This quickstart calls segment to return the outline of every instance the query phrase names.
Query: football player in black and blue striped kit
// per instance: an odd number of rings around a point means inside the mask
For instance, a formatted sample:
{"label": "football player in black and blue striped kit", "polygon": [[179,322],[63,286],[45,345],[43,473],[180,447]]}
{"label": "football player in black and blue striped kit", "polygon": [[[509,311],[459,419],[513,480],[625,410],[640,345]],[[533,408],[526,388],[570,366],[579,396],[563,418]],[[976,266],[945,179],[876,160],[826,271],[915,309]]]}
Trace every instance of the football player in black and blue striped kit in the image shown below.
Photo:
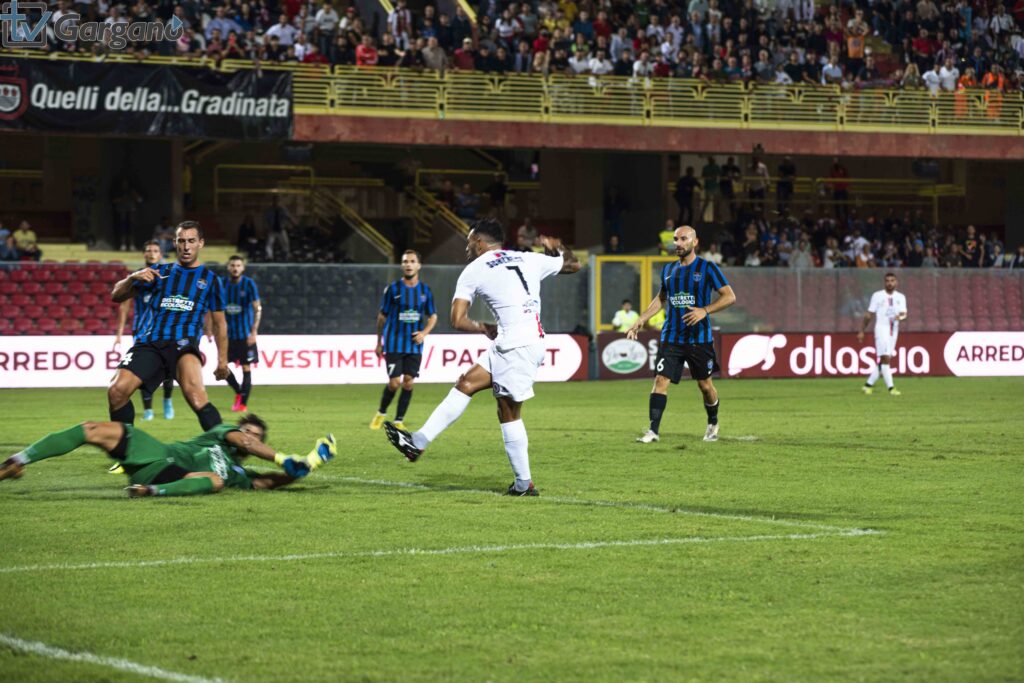
{"label": "football player in black and blue striped kit", "polygon": [[[695,255],[698,241],[694,228],[682,225],[674,231],[675,253],[679,260],[665,265],[661,273],[661,289],[645,311],[627,333],[627,338],[634,339],[650,318],[664,308],[666,312],[655,369],[656,375],[649,401],[650,428],[637,442],[649,443],[658,441],[660,424],[667,402],[668,383],[679,384],[685,362],[702,393],[708,422],[704,441],[717,441],[719,399],[711,377],[717,366],[709,315],[731,306],[736,300],[735,294],[718,265]],[[719,293],[717,299],[712,302],[713,292]]]}
{"label": "football player in black and blue striped kit", "polygon": [[245,412],[251,391],[251,366],[258,362],[257,334],[262,314],[262,307],[256,283],[252,278],[244,275],[245,267],[244,259],[239,255],[234,255],[229,258],[227,265],[228,277],[224,280],[225,304],[225,314],[228,330],[228,362],[242,366],[243,378],[240,386],[232,371],[228,373],[227,381],[237,395],[231,410],[235,412]]}
{"label": "football player in black and blue striped kit", "polygon": [[197,261],[204,244],[202,227],[195,221],[185,221],[177,226],[175,237],[177,262],[139,270],[115,284],[111,297],[117,303],[128,300],[140,292],[153,292],[155,301],[153,315],[135,338],[133,347],[124,356],[108,389],[110,421],[134,424],[135,410],[130,397],[142,386],[152,393],[167,376],[175,376],[186,400],[195,412],[204,432],[222,422],[219,412],[208,400],[202,377],[202,357],[199,347],[206,313],[211,312],[215,329],[218,358],[215,376],[218,381],[227,377],[227,333],[224,312],[224,297],[221,279],[211,270]]}
{"label": "football player in black and blue striped kit", "polygon": [[[155,310],[155,293],[151,291],[139,291],[132,300],[122,302],[119,312],[115,343],[115,350],[120,348],[122,335],[130,311],[134,307],[132,330],[132,336],[136,338],[147,325]],[[144,244],[144,261],[147,267],[154,268],[160,266],[163,256],[159,240],[150,240]],[[164,418],[169,420],[174,418],[174,411],[172,397],[174,381],[172,374],[163,381],[163,408]],[[150,421],[154,416],[152,405],[153,394],[142,387],[141,392],[144,409],[143,420]]]}
{"label": "football player in black and blue striped kit", "polygon": [[412,396],[414,381],[419,373],[422,357],[424,340],[436,325],[437,317],[432,290],[418,279],[422,263],[420,254],[413,250],[406,250],[402,256],[401,265],[403,274],[402,278],[390,284],[384,291],[377,319],[377,336],[376,355],[385,358],[389,381],[383,392],[379,408],[370,425],[370,429],[380,429],[384,422],[388,408],[398,389],[402,387],[394,423],[404,429],[404,420]]}

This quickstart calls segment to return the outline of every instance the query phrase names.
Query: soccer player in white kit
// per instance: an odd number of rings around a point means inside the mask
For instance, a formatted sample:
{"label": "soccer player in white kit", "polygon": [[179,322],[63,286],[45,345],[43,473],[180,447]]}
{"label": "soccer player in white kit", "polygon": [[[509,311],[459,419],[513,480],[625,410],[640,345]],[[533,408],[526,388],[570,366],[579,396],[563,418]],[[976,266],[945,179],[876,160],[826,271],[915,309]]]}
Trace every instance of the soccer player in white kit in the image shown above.
{"label": "soccer player in white kit", "polygon": [[871,373],[862,389],[865,394],[871,394],[880,373],[891,395],[897,396],[901,393],[894,386],[890,364],[895,353],[900,321],[906,320],[908,312],[906,298],[903,294],[896,291],[898,282],[894,273],[887,273],[884,277],[884,289],[877,291],[872,295],[868,309],[862,321],[862,327],[857,336],[859,342],[863,342],[864,335],[873,318],[877,364]]}
{"label": "soccer player in white kit", "polygon": [[[491,387],[496,398],[505,448],[515,479],[506,492],[515,496],[538,496],[532,481],[529,464],[527,431],[521,418],[522,403],[534,396],[533,385],[545,353],[544,333],[540,320],[541,307],[540,286],[542,279],[562,273],[577,273],[581,267],[579,260],[555,238],[540,237],[546,253],[507,251],[502,249],[504,237],[501,224],[488,218],[475,223],[468,236],[467,259],[471,261],[458,279],[451,307],[451,326],[457,330],[485,334],[495,341],[471,369],[461,376],[446,398],[437,407],[420,430],[411,434],[389,422],[383,423],[388,439],[408,460],[415,462],[434,439],[461,416],[476,393]],[[468,316],[469,307],[477,296],[486,302],[496,320],[497,325],[470,320]]]}

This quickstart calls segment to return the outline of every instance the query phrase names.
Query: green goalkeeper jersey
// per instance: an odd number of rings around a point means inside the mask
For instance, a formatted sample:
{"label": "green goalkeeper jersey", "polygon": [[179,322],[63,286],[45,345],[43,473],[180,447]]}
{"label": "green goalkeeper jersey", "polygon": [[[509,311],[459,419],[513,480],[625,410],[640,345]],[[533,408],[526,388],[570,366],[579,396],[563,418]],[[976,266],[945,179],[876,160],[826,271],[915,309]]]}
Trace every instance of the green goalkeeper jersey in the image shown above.
{"label": "green goalkeeper jersey", "polygon": [[129,425],[130,435],[124,466],[133,484],[150,484],[162,472],[170,466],[176,466],[186,473],[201,472],[214,472],[224,480],[225,486],[251,490],[254,474],[241,467],[238,462],[241,456],[237,449],[227,443],[226,438],[230,432],[239,431],[236,425],[221,424],[192,439],[165,444],[158,441],[144,432]]}

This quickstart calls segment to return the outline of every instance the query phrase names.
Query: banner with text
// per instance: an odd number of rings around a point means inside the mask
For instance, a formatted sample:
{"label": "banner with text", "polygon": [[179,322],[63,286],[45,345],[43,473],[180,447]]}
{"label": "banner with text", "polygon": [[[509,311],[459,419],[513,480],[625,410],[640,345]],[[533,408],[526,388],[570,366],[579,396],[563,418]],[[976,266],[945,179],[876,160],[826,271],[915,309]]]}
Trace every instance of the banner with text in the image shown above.
{"label": "banner with text", "polygon": [[[254,372],[256,384],[263,385],[340,384],[384,384],[387,380],[385,361],[374,353],[376,337],[372,335],[269,335],[258,337],[259,361]],[[113,349],[114,336],[0,336],[0,388],[73,387],[106,387],[128,345]],[[477,358],[489,348],[490,342],[481,335],[432,335],[426,340],[419,381],[429,383],[452,383],[475,363]],[[575,335],[555,334],[544,337],[547,353],[538,375],[538,382],[556,382],[586,379],[588,355],[587,338]],[[208,385],[215,385],[216,346],[204,337],[200,346],[205,355],[204,378]]]}
{"label": "banner with text", "polygon": [[198,138],[285,139],[292,136],[292,74],[287,71],[259,71],[250,69],[228,74],[201,68],[136,64],[3,58],[0,62],[0,129],[133,134]]}

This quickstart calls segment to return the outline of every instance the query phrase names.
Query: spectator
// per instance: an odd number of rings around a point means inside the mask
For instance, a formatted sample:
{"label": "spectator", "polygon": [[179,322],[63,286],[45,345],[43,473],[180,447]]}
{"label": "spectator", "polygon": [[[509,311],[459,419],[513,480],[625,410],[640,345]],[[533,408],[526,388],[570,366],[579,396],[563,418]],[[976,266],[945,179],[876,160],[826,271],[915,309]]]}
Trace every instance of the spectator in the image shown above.
{"label": "spectator", "polygon": [[475,220],[479,209],[480,199],[472,190],[471,186],[466,182],[455,196],[456,214],[459,218],[466,220]]}
{"label": "spectator", "polygon": [[1024,243],[1018,246],[1016,254],[1010,258],[1007,267],[1012,270],[1024,270]]}
{"label": "spectator", "polygon": [[518,228],[516,236],[516,247],[521,251],[530,251],[537,243],[539,235],[535,227],[533,226],[529,217],[525,217],[522,225]]}
{"label": "spectator", "polygon": [[[239,253],[245,253],[250,261],[254,260],[258,253],[258,238],[255,223],[252,214],[246,214],[238,229],[236,244],[236,248]],[[165,254],[169,252],[164,251]]]}
{"label": "spectator", "polygon": [[942,86],[942,80],[940,74],[941,68],[939,64],[935,64],[933,68],[925,73],[922,79],[929,92],[933,96],[938,96],[939,93]]}
{"label": "spectator", "polygon": [[1001,244],[995,244],[984,264],[985,267],[998,268],[1004,267],[1004,256]]}
{"label": "spectator", "polygon": [[769,181],[769,173],[767,167],[759,157],[755,156],[751,162],[751,178],[748,184],[748,194],[751,201],[753,210],[759,215],[763,215],[764,209],[764,201],[766,197]]}
{"label": "spectator", "polygon": [[154,228],[151,239],[158,241],[160,245],[161,252],[165,255],[175,251],[175,229],[171,224],[168,216],[163,216],[158,224]]}
{"label": "spectator", "polygon": [[924,83],[917,66],[915,63],[911,62],[906,67],[900,84],[905,89],[918,89],[924,87]]}
{"label": "spectator", "polygon": [[686,167],[684,175],[680,176],[677,181],[674,193],[674,198],[679,208],[678,221],[678,225],[688,225],[694,220],[693,211],[693,201],[695,189],[701,187],[701,183],[694,177],[694,167]]}
{"label": "spectator", "polygon": [[324,2],[316,14],[314,19],[316,24],[319,50],[323,55],[329,59],[333,57],[332,53],[335,42],[335,37],[338,26],[340,22],[340,18],[330,2]]}
{"label": "spectator", "polygon": [[976,235],[976,229],[974,225],[969,225],[966,230],[966,234],[964,238],[960,243],[959,253],[960,259],[960,266],[966,268],[977,268],[982,266],[983,251],[980,247],[979,241]]}
{"label": "spectator", "polygon": [[707,162],[702,168],[702,174],[701,178],[703,189],[703,199],[698,216],[703,221],[708,206],[712,207],[712,220],[721,220],[720,203],[720,178],[723,170],[717,164],[713,156],[709,156]]}
{"label": "spectator", "polygon": [[19,259],[39,261],[41,257],[41,252],[38,246],[36,233],[32,230],[28,221],[24,220],[19,224],[19,228],[11,235],[13,244],[17,251]]}
{"label": "spectator", "polygon": [[290,240],[288,228],[298,226],[287,209],[279,205],[278,197],[275,193],[272,198],[272,206],[264,213],[264,225],[267,235],[265,249],[266,256],[269,261],[273,261],[275,244],[280,244],[286,261],[290,258]]}
{"label": "spectator", "polygon": [[914,242],[913,247],[907,257],[907,266],[909,267],[918,268],[923,266],[925,253],[923,240],[917,238]]}
{"label": "spectator", "polygon": [[855,261],[856,268],[868,268],[875,267],[875,258],[871,250],[871,245],[868,243],[864,243],[856,254]]}
{"label": "spectator", "polygon": [[226,9],[224,6],[216,7],[214,18],[209,21],[206,27],[205,36],[207,40],[211,40],[214,32],[218,31],[221,37],[227,36],[232,32],[239,34],[244,33],[244,29],[233,19],[226,16]]}
{"label": "spectator", "polygon": [[399,50],[406,50],[412,45],[413,31],[413,25],[411,12],[407,7],[406,0],[399,0],[388,16],[387,22],[389,31],[395,38],[396,45]]}
{"label": "spectator", "polygon": [[476,60],[476,55],[473,49],[473,43],[472,39],[467,37],[463,39],[461,48],[457,49],[452,60],[452,65],[455,70],[460,71],[471,71],[475,70]]}
{"label": "spectator", "polygon": [[723,256],[719,249],[718,242],[711,242],[706,250],[701,255],[702,258],[716,264],[721,265],[723,261]]}
{"label": "spectator", "polygon": [[373,38],[368,35],[364,35],[360,44],[356,49],[356,66],[376,66],[378,63],[378,53],[373,44]]}
{"label": "spectator", "polygon": [[429,37],[426,47],[422,50],[423,60],[426,67],[443,75],[447,66],[447,56],[444,50],[440,46],[437,37]]}
{"label": "spectator", "polygon": [[721,169],[719,184],[719,190],[725,204],[729,209],[729,215],[731,219],[735,214],[735,183],[741,179],[741,170],[735,161],[734,157],[729,156]]}
{"label": "spectator", "polygon": [[822,70],[822,85],[828,85],[841,86],[843,83],[843,71],[838,62],[838,56],[835,54],[830,54],[827,65]]}
{"label": "spectator", "polygon": [[[531,73],[533,58],[530,52],[530,47],[528,41],[522,39],[518,45],[516,53],[513,58],[513,72],[522,74]],[[528,7],[528,5],[523,6]]]}
{"label": "spectator", "polygon": [[935,254],[935,250],[930,247],[926,249],[926,253],[922,261],[922,267],[927,267],[932,268],[941,266]]}
{"label": "spectator", "polygon": [[280,47],[286,50],[287,47],[293,45],[300,32],[288,20],[288,16],[283,13],[279,15],[279,21],[265,33],[265,37],[270,38],[277,36]]}
{"label": "spectator", "polygon": [[658,250],[661,255],[675,255],[674,233],[677,225],[671,219],[667,219],[662,229],[658,235]]}
{"label": "spectator", "polygon": [[948,57],[943,65],[938,72],[941,89],[947,92],[953,92],[957,90],[958,81],[960,77],[960,72],[953,64],[953,57]]}
{"label": "spectator", "polygon": [[810,249],[810,243],[806,240],[800,240],[796,248],[790,256],[789,261],[789,267],[796,269],[801,269],[812,268],[814,264]]}
{"label": "spectator", "polygon": [[611,323],[616,332],[624,333],[630,329],[636,322],[640,316],[632,307],[632,302],[627,299],[622,301],[621,308],[615,314]]}
{"label": "spectator", "polygon": [[0,261],[17,261],[19,257],[16,245],[15,245],[13,236],[10,230],[5,227],[2,220],[0,220]]}

